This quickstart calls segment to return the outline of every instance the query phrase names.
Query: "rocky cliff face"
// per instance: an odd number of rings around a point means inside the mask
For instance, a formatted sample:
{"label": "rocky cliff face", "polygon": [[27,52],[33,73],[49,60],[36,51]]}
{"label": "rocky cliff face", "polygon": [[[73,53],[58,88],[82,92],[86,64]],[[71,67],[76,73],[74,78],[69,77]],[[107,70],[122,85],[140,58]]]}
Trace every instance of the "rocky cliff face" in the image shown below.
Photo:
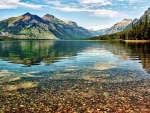
{"label": "rocky cliff face", "polygon": [[33,15],[29,13],[27,13],[25,14],[17,17],[13,17],[2,21],[0,21],[0,32],[7,32],[14,35],[24,35],[29,38],[42,39],[72,39],[83,38],[87,38],[91,36],[91,35],[88,30],[87,30],[83,28],[78,26],[75,22],[69,21],[68,22],[64,21],[61,20],[53,16],[54,15],[47,14],[44,16],[42,18],[36,15]]}
{"label": "rocky cliff face", "polygon": [[104,34],[111,34],[119,32],[124,30],[128,24],[129,25],[132,21],[132,19],[123,19],[122,21],[117,23],[105,32]]}

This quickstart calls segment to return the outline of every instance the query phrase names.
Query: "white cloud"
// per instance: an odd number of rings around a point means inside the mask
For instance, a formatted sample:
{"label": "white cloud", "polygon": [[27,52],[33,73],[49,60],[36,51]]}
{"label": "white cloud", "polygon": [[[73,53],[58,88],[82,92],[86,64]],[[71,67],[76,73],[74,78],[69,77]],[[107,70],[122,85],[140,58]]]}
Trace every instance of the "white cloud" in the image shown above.
{"label": "white cloud", "polygon": [[42,5],[36,5],[23,2],[22,2],[19,0],[0,0],[0,9],[10,9],[14,8],[23,7],[35,9],[39,9],[43,7]]}
{"label": "white cloud", "polygon": [[33,0],[31,1],[38,2],[39,2],[39,0]]}
{"label": "white cloud", "polygon": [[[52,6],[51,7],[51,8],[57,10],[65,12],[89,12],[90,14],[90,16],[95,16],[106,17],[110,17],[112,18],[117,16],[121,14],[119,11],[117,11],[110,9],[101,9],[95,8],[97,4],[102,5],[111,4],[111,2],[107,0],[80,0],[78,4],[73,4],[67,3],[69,4],[63,4],[61,0],[51,1],[46,1],[48,0],[44,1],[48,4],[54,5]],[[94,3],[90,5],[89,4],[89,3]],[[81,4],[84,3],[86,4]]]}
{"label": "white cloud", "polygon": [[95,16],[106,17],[111,17],[112,18],[117,16],[121,14],[120,12],[109,9],[94,9],[82,8],[78,8],[67,6],[63,7],[51,7],[54,9],[66,12],[88,12],[92,13],[91,16]]}
{"label": "white cloud", "polygon": [[86,29],[93,29],[94,31],[97,30],[108,28],[110,27],[107,25],[100,25],[98,26],[91,26]]}
{"label": "white cloud", "polygon": [[111,5],[112,3],[108,0],[79,0],[79,3],[84,4],[94,4],[107,5]]}
{"label": "white cloud", "polygon": [[107,17],[111,17],[112,18],[117,16],[121,14],[120,12],[108,9],[101,9],[97,10],[92,10],[90,11],[94,13],[95,14],[91,16],[96,16]]}
{"label": "white cloud", "polygon": [[85,11],[85,10],[81,8],[82,9],[76,8],[75,8],[68,6],[64,6],[66,7],[51,7],[54,9],[66,12],[81,12]]}
{"label": "white cloud", "polygon": [[143,2],[145,0],[129,0],[130,3],[139,2]]}
{"label": "white cloud", "polygon": [[51,4],[55,6],[61,6],[62,5],[60,1],[46,1],[47,4]]}

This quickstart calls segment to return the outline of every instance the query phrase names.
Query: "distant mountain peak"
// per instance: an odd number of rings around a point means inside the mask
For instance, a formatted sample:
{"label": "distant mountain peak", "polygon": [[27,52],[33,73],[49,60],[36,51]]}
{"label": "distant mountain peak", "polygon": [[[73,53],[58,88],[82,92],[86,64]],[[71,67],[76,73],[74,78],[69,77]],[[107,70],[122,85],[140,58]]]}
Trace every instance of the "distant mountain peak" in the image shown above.
{"label": "distant mountain peak", "polygon": [[122,19],[125,20],[129,20],[126,18]]}
{"label": "distant mountain peak", "polygon": [[54,16],[55,15],[47,14],[43,16],[42,19],[43,19],[50,22],[55,22],[62,23],[62,21]]}
{"label": "distant mountain peak", "polygon": [[55,18],[55,16],[50,14],[47,14],[42,17],[48,17]]}
{"label": "distant mountain peak", "polygon": [[23,14],[23,16],[31,16],[32,14],[31,15],[28,11],[27,13]]}
{"label": "distant mountain peak", "polygon": [[90,33],[94,36],[96,36],[103,35],[109,28],[102,29],[96,30],[93,28],[89,28],[91,29],[88,29]]}
{"label": "distant mountain peak", "polygon": [[90,28],[87,30],[91,31],[94,31],[94,28]]}
{"label": "distant mountain peak", "polygon": [[130,19],[125,19],[127,18],[124,19],[121,21],[115,24],[115,25],[119,26],[123,26],[121,25],[125,26],[129,24],[134,20]]}
{"label": "distant mountain peak", "polygon": [[129,19],[125,18],[120,22],[127,21],[132,21],[132,19]]}

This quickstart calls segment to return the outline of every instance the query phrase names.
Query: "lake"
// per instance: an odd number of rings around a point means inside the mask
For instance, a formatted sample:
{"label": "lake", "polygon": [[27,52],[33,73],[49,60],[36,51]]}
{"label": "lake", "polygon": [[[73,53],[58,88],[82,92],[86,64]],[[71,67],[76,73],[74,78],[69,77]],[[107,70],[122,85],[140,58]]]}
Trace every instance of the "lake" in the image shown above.
{"label": "lake", "polygon": [[117,41],[69,41],[37,40],[24,40],[20,41],[0,41],[0,108],[1,112],[38,112],[81,112],[95,112],[99,113],[100,111],[105,112],[141,112],[143,113],[150,112],[150,97],[148,96],[150,93],[150,49],[150,43],[128,43]]}

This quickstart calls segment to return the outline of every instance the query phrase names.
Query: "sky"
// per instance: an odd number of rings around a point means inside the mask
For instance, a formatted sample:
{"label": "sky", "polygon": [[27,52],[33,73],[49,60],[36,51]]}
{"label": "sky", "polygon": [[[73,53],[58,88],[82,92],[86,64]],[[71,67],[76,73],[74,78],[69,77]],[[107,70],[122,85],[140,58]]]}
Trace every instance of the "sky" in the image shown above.
{"label": "sky", "polygon": [[124,19],[124,18],[131,19],[140,18],[144,13],[150,6],[150,1],[148,0],[0,0],[0,20],[6,19],[10,17],[14,17],[22,15],[28,12],[32,14],[37,15],[41,17],[45,15],[46,14],[50,14],[62,20],[71,20],[77,23],[78,25],[83,27],[89,29],[93,28],[95,30],[107,28],[109,28],[112,26],[116,23]]}

